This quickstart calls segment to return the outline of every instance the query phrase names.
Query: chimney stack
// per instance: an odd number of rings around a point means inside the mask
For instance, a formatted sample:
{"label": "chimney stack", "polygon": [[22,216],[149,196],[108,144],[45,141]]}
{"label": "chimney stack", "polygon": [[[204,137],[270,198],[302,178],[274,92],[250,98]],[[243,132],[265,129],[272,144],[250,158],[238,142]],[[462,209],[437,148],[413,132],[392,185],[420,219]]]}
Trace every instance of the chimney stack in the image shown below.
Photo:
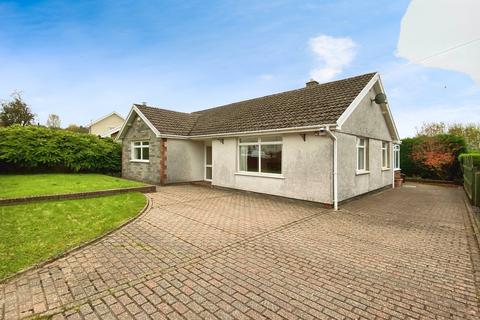
{"label": "chimney stack", "polygon": [[318,82],[312,78],[313,79],[311,79],[307,82],[306,83],[306,87],[312,87],[320,84],[318,83],[320,82]]}

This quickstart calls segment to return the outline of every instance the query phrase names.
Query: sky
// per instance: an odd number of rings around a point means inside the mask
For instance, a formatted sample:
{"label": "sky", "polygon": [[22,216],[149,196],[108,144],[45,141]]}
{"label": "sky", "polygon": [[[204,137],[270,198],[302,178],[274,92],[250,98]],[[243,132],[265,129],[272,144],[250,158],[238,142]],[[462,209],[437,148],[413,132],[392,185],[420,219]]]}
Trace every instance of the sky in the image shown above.
{"label": "sky", "polygon": [[132,104],[146,102],[151,105],[174,110],[188,112],[301,87],[311,78],[324,82],[374,71],[379,71],[401,137],[413,136],[423,122],[439,121],[468,123],[480,121],[480,0],[376,0],[299,1],[294,0],[252,1],[248,0],[200,1],[163,1],[125,0],[103,1],[0,1],[0,99],[9,99],[12,92],[19,91],[36,114],[38,122],[45,123],[49,113],[59,115],[63,126],[73,124],[84,125],[113,111],[127,115]]}

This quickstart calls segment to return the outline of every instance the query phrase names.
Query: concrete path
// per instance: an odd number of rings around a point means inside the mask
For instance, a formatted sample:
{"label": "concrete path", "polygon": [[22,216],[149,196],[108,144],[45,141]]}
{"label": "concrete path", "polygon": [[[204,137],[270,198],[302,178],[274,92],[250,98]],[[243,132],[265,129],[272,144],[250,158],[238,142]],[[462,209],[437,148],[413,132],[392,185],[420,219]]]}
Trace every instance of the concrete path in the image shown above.
{"label": "concrete path", "polygon": [[477,319],[480,315],[471,257],[471,248],[467,236],[466,213],[461,189],[420,185],[413,185],[368,196],[344,205],[338,213],[310,203],[188,185],[159,188],[159,192],[149,195],[153,201],[153,208],[140,219],[94,244],[38,269],[22,275],[0,286],[0,318],[13,319],[37,315],[53,315],[53,319],[214,319],[421,319]]}

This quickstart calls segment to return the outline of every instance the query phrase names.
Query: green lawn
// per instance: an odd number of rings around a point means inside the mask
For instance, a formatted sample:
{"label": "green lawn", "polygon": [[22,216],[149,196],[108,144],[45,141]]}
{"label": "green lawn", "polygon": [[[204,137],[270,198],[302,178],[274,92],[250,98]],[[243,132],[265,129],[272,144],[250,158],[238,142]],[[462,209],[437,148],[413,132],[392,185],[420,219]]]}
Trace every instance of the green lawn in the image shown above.
{"label": "green lawn", "polygon": [[86,199],[55,201],[42,202],[27,204],[7,206],[0,206],[0,279],[20,270],[51,257],[90,239],[102,234],[134,216],[146,205],[146,197],[140,193],[128,193],[116,195]]}
{"label": "green lawn", "polygon": [[98,174],[30,174],[28,175],[0,175],[0,199],[5,198],[10,198],[28,196],[57,194],[90,191],[119,188],[142,186],[142,183],[115,177]]}

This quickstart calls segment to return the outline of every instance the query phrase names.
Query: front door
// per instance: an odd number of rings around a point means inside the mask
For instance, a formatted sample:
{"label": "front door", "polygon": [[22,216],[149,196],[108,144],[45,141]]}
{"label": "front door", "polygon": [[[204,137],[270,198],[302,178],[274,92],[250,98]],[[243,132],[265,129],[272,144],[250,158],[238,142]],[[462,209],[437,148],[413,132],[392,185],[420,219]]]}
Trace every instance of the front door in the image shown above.
{"label": "front door", "polygon": [[206,145],[205,148],[205,180],[207,181],[211,181],[212,179],[212,146],[210,145],[211,146]]}

